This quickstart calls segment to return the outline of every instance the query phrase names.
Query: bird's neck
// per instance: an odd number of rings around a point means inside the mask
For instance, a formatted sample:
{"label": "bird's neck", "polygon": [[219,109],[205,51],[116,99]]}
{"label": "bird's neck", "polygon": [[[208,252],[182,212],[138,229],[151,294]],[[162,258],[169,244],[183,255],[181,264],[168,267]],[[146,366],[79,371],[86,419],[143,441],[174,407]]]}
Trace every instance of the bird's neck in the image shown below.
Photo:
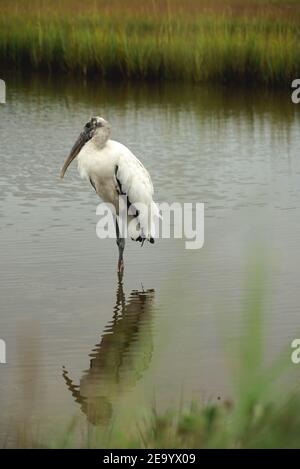
{"label": "bird's neck", "polygon": [[110,134],[109,132],[100,132],[95,134],[91,141],[96,148],[96,149],[101,150],[106,144],[109,138]]}

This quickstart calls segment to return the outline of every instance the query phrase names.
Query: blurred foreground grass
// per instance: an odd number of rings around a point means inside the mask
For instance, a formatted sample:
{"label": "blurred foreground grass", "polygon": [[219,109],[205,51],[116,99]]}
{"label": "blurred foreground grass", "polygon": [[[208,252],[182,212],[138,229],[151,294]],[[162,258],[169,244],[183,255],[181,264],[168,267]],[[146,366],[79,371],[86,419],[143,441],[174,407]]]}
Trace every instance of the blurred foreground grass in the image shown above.
{"label": "blurred foreground grass", "polygon": [[128,2],[97,0],[86,6],[76,0],[63,0],[59,3],[46,0],[35,0],[30,2],[2,0],[0,6],[0,63],[2,68],[11,67],[28,71],[41,70],[55,74],[59,72],[82,76],[94,76],[108,79],[166,81],[260,83],[287,86],[300,74],[300,43],[299,39],[300,9],[299,3],[292,1],[259,0],[247,1],[229,0],[225,1],[189,0],[182,2],[175,0],[153,0],[149,2],[139,2],[132,0]]}
{"label": "blurred foreground grass", "polygon": [[[266,365],[264,350],[264,303],[266,275],[261,267],[255,266],[246,289],[250,292],[246,304],[244,322],[244,334],[234,346],[234,362],[237,375],[236,383],[231,400],[216,404],[192,402],[189,408],[181,406],[158,413],[154,405],[152,409],[138,409],[140,417],[124,421],[120,418],[103,428],[88,424],[83,428],[76,415],[64,426],[43,434],[24,422],[15,427],[17,447],[30,447],[71,448],[77,447],[88,448],[296,448],[300,446],[300,398],[298,390],[287,386],[282,388],[287,368],[291,366],[291,350],[289,344],[277,360],[271,364]],[[131,403],[131,408],[137,407],[138,403]]]}

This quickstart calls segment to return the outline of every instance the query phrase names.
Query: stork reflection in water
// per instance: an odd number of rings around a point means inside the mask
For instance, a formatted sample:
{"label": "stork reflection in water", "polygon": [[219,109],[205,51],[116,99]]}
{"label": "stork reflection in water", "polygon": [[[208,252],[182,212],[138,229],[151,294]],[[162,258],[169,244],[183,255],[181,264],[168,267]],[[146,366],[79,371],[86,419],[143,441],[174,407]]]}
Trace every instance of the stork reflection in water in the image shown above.
{"label": "stork reflection in water", "polygon": [[133,388],[150,364],[153,350],[152,327],[154,290],[139,291],[133,290],[126,301],[123,289],[122,277],[119,275],[113,318],[106,327],[102,336],[100,343],[95,346],[90,355],[91,359],[89,369],[84,372],[79,385],[74,384],[66,368],[63,368],[63,378],[75,401],[80,405],[82,412],[86,414],[88,421],[95,425],[108,424],[112,416],[114,405],[124,392]]}

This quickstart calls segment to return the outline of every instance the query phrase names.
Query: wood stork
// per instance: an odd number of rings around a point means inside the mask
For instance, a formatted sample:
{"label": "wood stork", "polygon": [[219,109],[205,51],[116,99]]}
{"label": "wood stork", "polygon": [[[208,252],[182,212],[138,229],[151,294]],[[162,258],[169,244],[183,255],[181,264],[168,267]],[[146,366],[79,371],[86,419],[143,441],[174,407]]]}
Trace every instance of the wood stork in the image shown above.
{"label": "wood stork", "polygon": [[119,251],[118,272],[123,272],[124,268],[123,254],[125,245],[125,238],[120,231],[118,220],[119,214],[119,196],[126,197],[128,218],[127,216],[128,235],[134,240],[140,242],[143,246],[145,239],[154,244],[155,228],[155,217],[160,217],[158,208],[153,199],[154,188],[149,173],[142,164],[128,148],[119,142],[110,139],[111,131],[111,125],[103,117],[92,117],[86,125],[73,146],[69,155],[65,161],[60,174],[62,179],[70,163],[77,157],[78,163],[78,170],[81,177],[87,179],[104,202],[112,204],[115,209],[116,218],[115,222],[117,243]]}

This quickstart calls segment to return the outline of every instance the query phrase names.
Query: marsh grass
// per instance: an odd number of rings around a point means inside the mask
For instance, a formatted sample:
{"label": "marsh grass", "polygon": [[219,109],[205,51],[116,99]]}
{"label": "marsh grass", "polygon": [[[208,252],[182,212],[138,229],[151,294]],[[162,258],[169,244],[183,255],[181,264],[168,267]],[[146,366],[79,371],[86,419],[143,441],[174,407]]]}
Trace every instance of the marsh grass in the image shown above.
{"label": "marsh grass", "polygon": [[192,82],[258,82],[268,84],[279,84],[287,86],[300,73],[300,43],[299,39],[300,9],[296,2],[260,1],[243,3],[232,0],[223,4],[216,0],[210,2],[190,0],[185,3],[175,1],[125,2],[116,1],[111,2],[95,1],[89,9],[84,8],[75,0],[64,0],[54,7],[48,0],[31,2],[31,9],[21,0],[14,1],[14,6],[4,0],[0,13],[0,60],[2,68],[7,66],[28,70],[42,70],[54,74],[61,72],[74,75],[95,76],[108,79],[185,81]]}

